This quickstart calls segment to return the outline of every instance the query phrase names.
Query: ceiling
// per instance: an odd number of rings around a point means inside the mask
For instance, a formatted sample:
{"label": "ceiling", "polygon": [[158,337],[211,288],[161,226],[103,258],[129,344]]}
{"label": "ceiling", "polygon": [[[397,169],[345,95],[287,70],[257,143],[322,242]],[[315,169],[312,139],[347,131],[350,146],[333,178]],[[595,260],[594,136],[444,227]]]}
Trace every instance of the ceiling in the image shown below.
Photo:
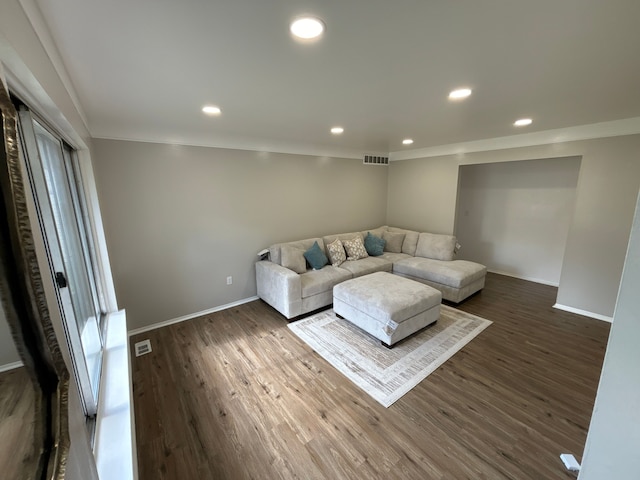
{"label": "ceiling", "polygon": [[[640,0],[394,0],[179,0],[37,0],[72,82],[93,137],[284,151],[327,151],[351,154],[394,152],[640,117]],[[327,31],[318,41],[304,43],[293,40],[287,29],[292,18],[309,12],[323,19]],[[447,97],[450,90],[468,86],[474,93],[465,101],[451,102]],[[200,111],[205,104],[215,104],[223,110],[219,117],[208,117]],[[533,125],[516,129],[512,122],[521,117],[532,117]],[[346,129],[340,137],[329,133],[334,125]],[[413,145],[403,146],[403,138],[413,138]]]}

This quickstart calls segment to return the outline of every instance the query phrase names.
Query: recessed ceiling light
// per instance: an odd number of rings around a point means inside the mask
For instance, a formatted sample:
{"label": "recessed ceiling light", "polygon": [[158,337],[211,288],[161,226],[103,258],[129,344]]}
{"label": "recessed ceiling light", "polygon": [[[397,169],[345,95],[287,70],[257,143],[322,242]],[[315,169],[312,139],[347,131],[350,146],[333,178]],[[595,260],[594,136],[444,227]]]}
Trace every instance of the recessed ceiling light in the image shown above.
{"label": "recessed ceiling light", "polygon": [[413,140],[409,138],[405,139],[401,142],[405,145],[408,145],[413,144]]}
{"label": "recessed ceiling light", "polygon": [[519,119],[514,122],[514,126],[518,126],[518,127],[522,126],[526,126],[532,124],[532,119],[528,118],[522,118],[524,119]]}
{"label": "recessed ceiling light", "polygon": [[345,131],[344,130],[342,127],[334,127],[330,130],[332,134],[337,134],[335,135],[341,134]]}
{"label": "recessed ceiling light", "polygon": [[312,39],[321,35],[324,31],[325,27],[322,21],[313,17],[301,17],[291,22],[290,29],[291,33],[295,36],[302,39]]}
{"label": "recessed ceiling light", "polygon": [[458,89],[451,91],[449,95],[449,99],[455,100],[462,99],[466,98],[470,96],[472,92],[471,89],[467,88],[460,88],[462,89]]}
{"label": "recessed ceiling light", "polygon": [[203,112],[208,115],[218,115],[221,113],[221,109],[219,107],[211,105],[207,105],[202,108],[202,112]]}

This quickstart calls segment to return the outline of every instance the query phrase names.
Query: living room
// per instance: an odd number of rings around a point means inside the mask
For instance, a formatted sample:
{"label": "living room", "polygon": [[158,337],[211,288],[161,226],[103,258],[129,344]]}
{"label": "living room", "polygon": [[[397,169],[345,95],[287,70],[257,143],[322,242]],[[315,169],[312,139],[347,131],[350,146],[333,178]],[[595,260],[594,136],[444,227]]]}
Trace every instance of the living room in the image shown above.
{"label": "living room", "polygon": [[[105,104],[103,95],[86,88],[86,72],[75,76],[70,72],[79,57],[68,56],[68,41],[54,26],[64,9],[50,17],[50,2],[12,1],[3,6],[2,39],[6,48],[1,59],[13,76],[22,79],[22,86],[39,85],[32,94],[46,93],[51,118],[61,114],[73,131],[68,137],[83,139],[90,153],[118,307],[126,310],[128,332],[136,333],[256,299],[255,264],[257,252],[274,243],[346,231],[361,231],[387,225],[435,233],[455,234],[461,221],[458,198],[465,167],[574,157],[579,164],[572,208],[554,303],[558,309],[605,321],[613,320],[640,184],[640,133],[636,95],[617,102],[628,106],[590,121],[552,124],[539,130],[516,130],[504,119],[510,130],[495,130],[493,135],[449,139],[441,126],[411,149],[394,144],[356,142],[350,146],[330,134],[323,145],[296,143],[295,129],[278,139],[275,126],[267,124],[251,146],[243,137],[215,133],[217,122],[232,114],[224,104],[220,118],[204,117],[196,104],[198,131],[212,136],[212,143],[171,131],[170,110],[151,114],[164,117],[155,130],[151,124],[141,126],[135,139],[114,130],[109,117],[87,117],[81,108],[97,109],[92,102]],[[442,91],[442,104],[451,112],[442,117],[443,125],[463,130],[465,102],[450,103]],[[389,155],[389,166],[363,164],[362,153]],[[381,128],[372,124],[367,132],[345,123],[344,139],[353,127],[358,137],[377,136]],[[636,8],[623,1],[603,22],[632,18],[619,12]],[[637,66],[627,59],[632,68],[617,76],[632,84],[637,78]],[[35,32],[34,10],[42,9],[42,21],[53,25]],[[487,87],[479,82],[468,102],[476,101]],[[542,85],[554,82],[552,76],[537,79]],[[82,90],[79,101],[72,93],[73,85]],[[513,276],[534,277],[514,268]],[[302,52],[313,45],[298,45],[295,54]],[[327,20],[327,39],[335,25]],[[483,122],[476,112],[469,123]],[[460,258],[470,250],[463,242]],[[573,99],[568,111],[583,101]],[[57,53],[41,45],[57,45]],[[136,121],[122,128],[134,131]],[[534,118],[534,128],[545,120]],[[17,34],[18,26],[30,32]],[[304,109],[307,101],[296,97]],[[393,65],[403,72],[401,61]],[[325,89],[338,89],[338,83]]]}

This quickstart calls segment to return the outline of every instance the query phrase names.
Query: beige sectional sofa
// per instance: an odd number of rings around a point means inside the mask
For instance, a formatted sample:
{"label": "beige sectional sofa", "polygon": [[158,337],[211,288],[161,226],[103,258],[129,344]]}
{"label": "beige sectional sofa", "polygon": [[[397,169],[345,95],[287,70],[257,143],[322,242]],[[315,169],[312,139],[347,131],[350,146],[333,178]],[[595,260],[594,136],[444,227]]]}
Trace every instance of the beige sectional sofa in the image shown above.
{"label": "beige sectional sofa", "polygon": [[[302,315],[332,304],[334,286],[346,280],[380,271],[389,272],[429,285],[441,291],[444,300],[458,303],[484,287],[486,267],[475,262],[455,260],[456,240],[454,236],[424,233],[392,227],[385,226],[374,229],[326,236],[272,245],[269,249],[269,259],[256,262],[256,275],[258,296],[289,319]],[[320,248],[329,256],[326,246],[338,239],[344,242],[358,236],[364,241],[368,232],[388,241],[381,256],[370,256],[356,260],[348,260],[338,266],[327,265],[318,270],[311,269],[300,257],[317,242]]]}

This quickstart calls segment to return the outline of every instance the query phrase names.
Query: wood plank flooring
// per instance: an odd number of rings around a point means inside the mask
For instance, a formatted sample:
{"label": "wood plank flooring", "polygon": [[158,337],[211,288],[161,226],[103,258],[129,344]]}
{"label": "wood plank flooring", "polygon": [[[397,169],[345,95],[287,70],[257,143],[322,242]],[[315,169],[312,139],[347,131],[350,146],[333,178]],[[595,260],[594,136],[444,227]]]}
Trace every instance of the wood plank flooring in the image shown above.
{"label": "wood plank flooring", "polygon": [[456,307],[494,321],[491,326],[387,410],[367,396],[289,331],[285,318],[263,302],[257,301],[133,337],[131,343],[150,337],[154,352],[132,360],[139,472],[140,480],[163,479],[554,479],[576,478],[560,463],[559,453],[573,453],[581,459],[609,332],[609,324],[553,309],[557,289],[490,273],[484,290]]}
{"label": "wood plank flooring", "polygon": [[35,391],[32,381],[24,367],[14,369],[0,373],[0,478],[8,480],[27,479],[33,479],[36,472],[38,455],[40,455],[40,449],[34,438],[35,433],[34,426],[36,415]]}

